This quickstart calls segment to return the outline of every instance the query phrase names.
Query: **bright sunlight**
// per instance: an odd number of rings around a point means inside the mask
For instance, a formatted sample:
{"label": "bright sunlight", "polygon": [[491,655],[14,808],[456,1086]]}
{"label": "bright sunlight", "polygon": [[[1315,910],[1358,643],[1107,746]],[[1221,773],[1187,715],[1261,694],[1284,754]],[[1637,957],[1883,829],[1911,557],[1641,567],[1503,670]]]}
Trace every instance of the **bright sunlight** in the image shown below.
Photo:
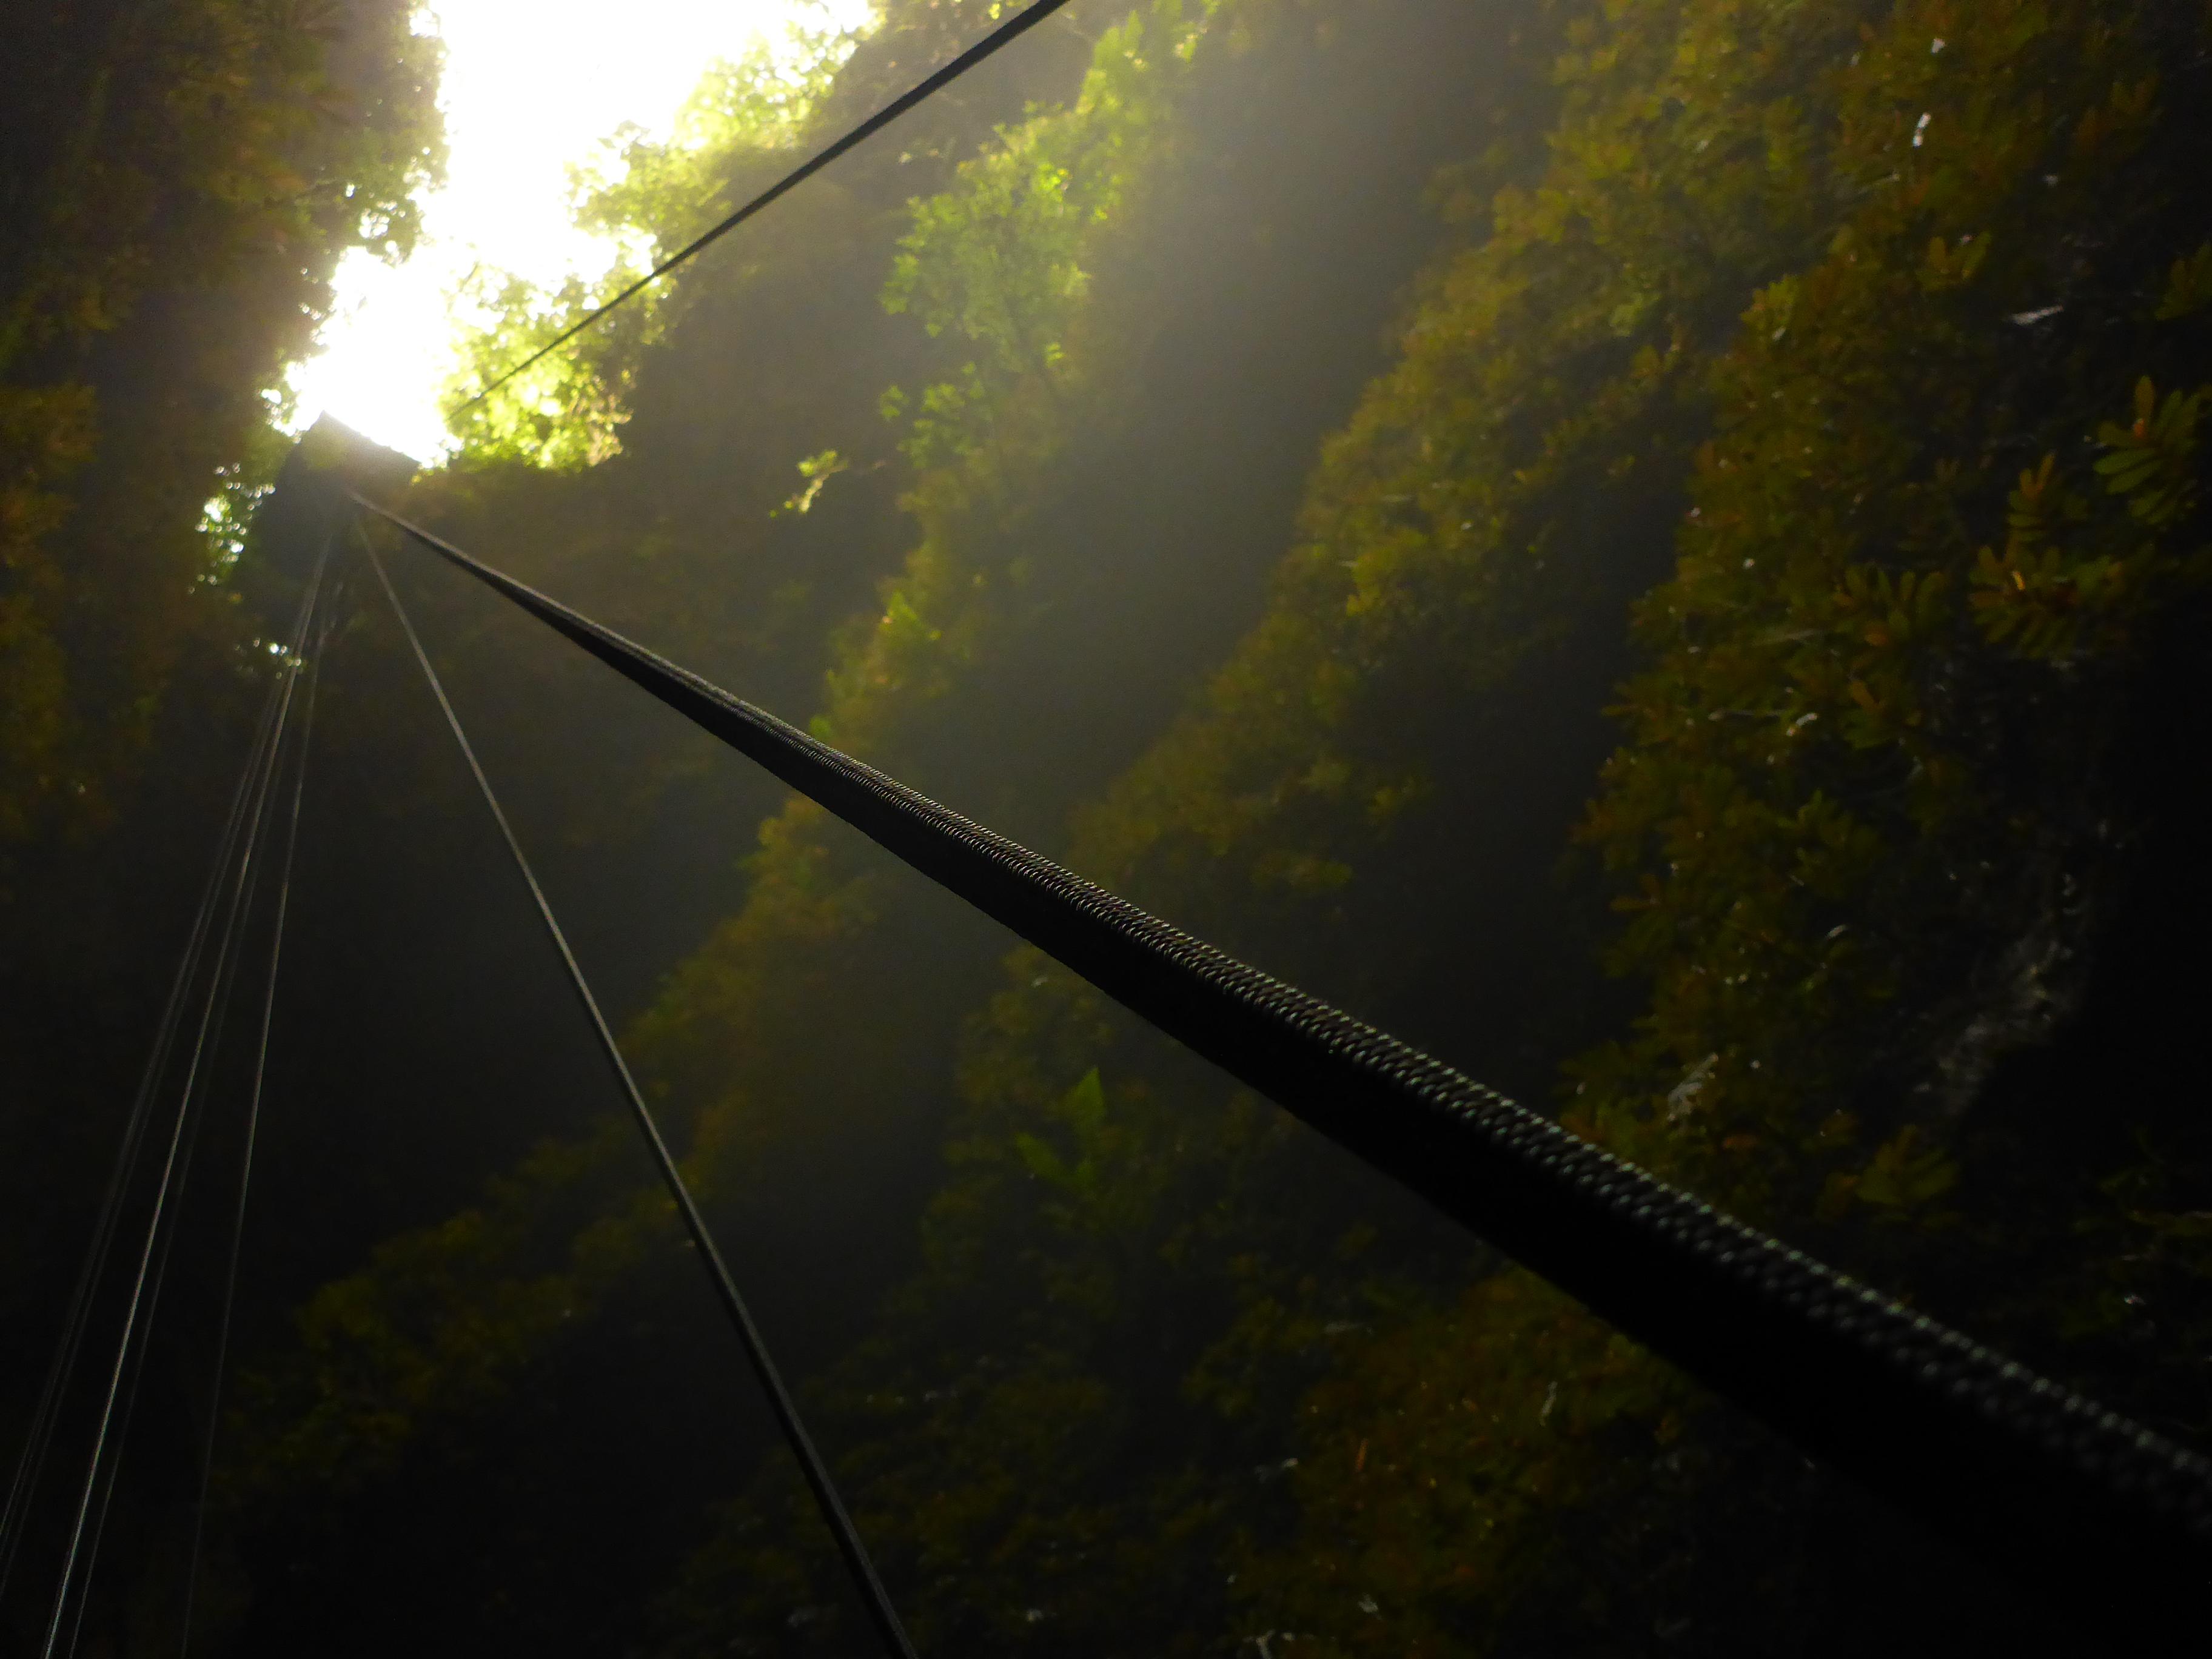
{"label": "bright sunlight", "polygon": [[376,441],[428,461],[448,447],[436,396],[454,367],[453,292],[477,265],[509,270],[550,287],[572,271],[601,274],[619,251],[611,240],[578,231],[570,222],[568,170],[626,122],[665,137],[681,106],[712,62],[741,56],[757,37],[779,38],[790,23],[853,25],[868,15],[866,0],[630,0],[617,8],[600,0],[436,0],[418,16],[417,30],[441,37],[447,52],[440,98],[451,149],[447,184],[423,198],[424,234],[411,259],[395,268],[356,249],[337,271],[335,310],[319,336],[317,354],[292,372],[295,426],[303,428],[325,411]]}

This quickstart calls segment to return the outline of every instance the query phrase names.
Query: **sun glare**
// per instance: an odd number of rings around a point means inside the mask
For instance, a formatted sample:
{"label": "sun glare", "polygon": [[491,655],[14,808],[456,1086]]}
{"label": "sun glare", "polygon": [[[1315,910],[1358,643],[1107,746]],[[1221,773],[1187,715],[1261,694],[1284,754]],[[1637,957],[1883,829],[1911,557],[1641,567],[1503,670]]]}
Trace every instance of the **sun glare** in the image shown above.
{"label": "sun glare", "polygon": [[829,7],[792,0],[439,0],[419,15],[416,28],[441,37],[447,51],[441,95],[450,150],[447,184],[422,198],[424,234],[412,258],[396,268],[356,249],[338,267],[334,312],[319,335],[316,354],[291,373],[295,425],[303,428],[325,411],[378,441],[428,460],[449,445],[436,405],[437,392],[454,367],[453,291],[479,264],[554,285],[571,271],[600,274],[618,252],[612,241],[578,231],[569,222],[568,167],[593,156],[599,142],[628,122],[664,137],[702,73],[715,59],[738,57],[760,36],[777,39],[790,21],[855,23],[868,14],[865,0],[842,0]]}

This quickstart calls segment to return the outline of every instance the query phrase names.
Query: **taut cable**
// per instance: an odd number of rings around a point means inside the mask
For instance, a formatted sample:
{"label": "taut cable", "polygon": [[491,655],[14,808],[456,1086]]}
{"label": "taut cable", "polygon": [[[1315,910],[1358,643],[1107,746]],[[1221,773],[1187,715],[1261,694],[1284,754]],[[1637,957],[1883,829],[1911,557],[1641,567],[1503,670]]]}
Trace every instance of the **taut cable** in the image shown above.
{"label": "taut cable", "polygon": [[551,939],[709,1279],[768,1400],[886,1651],[896,1659],[917,1659],[914,1650],[828,1468],[808,1431],[668,1146],[661,1134],[534,872],[500,804],[400,599],[365,534],[360,541]]}

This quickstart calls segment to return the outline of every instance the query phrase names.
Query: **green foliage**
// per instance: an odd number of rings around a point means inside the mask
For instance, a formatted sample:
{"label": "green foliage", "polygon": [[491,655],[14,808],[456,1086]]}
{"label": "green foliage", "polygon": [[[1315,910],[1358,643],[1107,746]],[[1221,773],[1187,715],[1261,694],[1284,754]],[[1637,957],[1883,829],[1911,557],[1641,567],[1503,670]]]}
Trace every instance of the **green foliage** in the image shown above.
{"label": "green foliage", "polygon": [[468,402],[480,388],[557,337],[586,313],[604,304],[642,274],[642,269],[623,258],[595,281],[571,276],[550,293],[520,276],[484,271],[474,273],[457,300],[492,313],[498,321],[465,337],[459,351],[467,364],[447,394],[447,422],[466,456],[477,464],[520,460],[553,471],[580,471],[620,453],[620,429],[628,419],[626,397],[635,350],[659,337],[659,313],[649,291],[580,338],[574,349],[550,353],[477,403]]}
{"label": "green foliage", "polygon": [[742,58],[712,64],[676,117],[672,135],[666,142],[655,142],[631,125],[603,142],[600,158],[574,171],[572,183],[578,228],[641,241],[657,262],[733,210],[745,191],[769,182],[813,133],[817,108],[860,37],[854,33],[792,25],[779,45],[760,40]]}
{"label": "green foliage", "polygon": [[2148,376],[2136,384],[2132,424],[2102,423],[2097,441],[2107,453],[2093,464],[2108,506],[2124,506],[2126,514],[2097,511],[2094,498],[2070,493],[2054,482],[2055,454],[2021,477],[2009,500],[2008,535],[2002,556],[1985,547],[1977,559],[1972,600],[1987,638],[2029,656],[2051,661],[2109,655],[2124,647],[2129,624],[2156,613],[2176,588],[2201,583],[2208,570],[2204,549],[2176,550],[2168,540],[2194,514],[2197,483],[2195,425],[2206,393],[2170,393],[2161,404]]}
{"label": "green foliage", "polygon": [[331,272],[349,247],[404,258],[416,235],[415,191],[442,165],[442,143],[433,100],[437,49],[410,29],[410,8],[386,0],[330,0],[276,7],[249,0],[190,0],[152,8],[55,3],[11,20],[9,51],[0,69],[0,843],[100,822],[131,775],[177,659],[196,641],[228,637],[236,623],[214,586],[232,550],[198,528],[209,497],[265,482],[266,425],[287,364],[302,356],[329,301]]}
{"label": "green foliage", "polygon": [[2146,376],[2136,384],[2133,424],[2125,427],[2107,422],[2100,430],[2099,442],[2112,453],[2094,464],[2110,491],[2125,501],[2130,514],[2153,530],[2169,529],[2186,516],[2195,504],[2197,469],[2194,465],[2196,420],[2207,394],[2203,390],[2190,394],[2172,393],[2160,404],[2151,380]]}
{"label": "green foliage", "polygon": [[617,313],[474,404],[477,392],[599,307],[798,160],[814,133],[815,109],[857,38],[837,30],[793,27],[781,48],[761,40],[740,60],[714,64],[679,112],[671,138],[657,142],[633,125],[603,142],[602,157],[570,173],[576,225],[615,240],[624,251],[596,280],[572,276],[551,291],[510,273],[477,270],[454,301],[487,320],[465,333],[445,400],[448,425],[468,465],[520,461],[556,471],[580,471],[618,454],[641,352],[664,337],[669,289],[647,289]]}
{"label": "green foliage", "polygon": [[1098,1182],[1100,1140],[1106,1116],[1106,1101],[1098,1073],[1094,1066],[1064,1098],[1056,1115],[1073,1133],[1075,1164],[1071,1167],[1048,1144],[1032,1134],[1018,1131],[1013,1139],[1014,1147],[1031,1175],[1080,1197],[1096,1191]]}
{"label": "green foliage", "polygon": [[248,433],[240,455],[217,470],[216,489],[203,509],[200,528],[210,551],[210,580],[227,576],[246,545],[255,507],[271,489],[294,440],[274,425],[264,425]]}
{"label": "green foliage", "polygon": [[[2127,55],[2106,16],[2032,6],[1979,8],[1971,21],[1937,8],[1900,8],[1836,84],[1835,174],[1870,183],[1833,229],[1826,257],[1755,297],[1736,343],[1717,366],[1718,435],[1698,457],[1677,576],[1639,604],[1637,627],[1656,659],[1624,693],[1630,741],[1610,762],[1585,832],[1616,869],[1638,872],[1617,962],[1654,980],[1641,1036],[1582,1062],[1577,1122],[1758,1212],[1802,1206],[1838,1149],[1820,1128],[1875,1079],[1923,1076],[1949,1038],[1912,1012],[1951,1006],[1941,988],[2002,951],[2019,923],[2019,890],[1971,874],[1993,842],[2054,848],[2073,819],[2083,731],[2051,711],[2124,663],[2130,626],[2203,573],[2177,531],[2191,502],[2193,401],[2138,390],[2136,425],[2102,429],[2105,509],[2067,488],[2053,453],[2011,493],[2002,557],[1973,538],[2006,509],[1991,489],[1992,463],[2025,438],[2080,455],[2079,423],[2111,387],[2115,368],[2079,361],[2033,390],[2038,424],[2021,433],[1977,397],[1977,387],[2017,383],[2021,345],[1978,319],[2030,313],[2057,278],[2044,252],[2059,222],[2155,211],[2123,190],[2152,117],[2142,58]],[[1655,1136],[1656,1106],[1693,1055],[1721,1057],[1689,1120]],[[2048,769],[2000,789],[2000,757],[2041,750]],[[1885,1193],[1917,1190],[1877,1158],[1864,1178]],[[2069,680],[2022,678],[2022,658]],[[2055,125],[2027,118],[2043,106],[2074,112]],[[1900,112],[1932,110],[1924,130]]]}
{"label": "green foliage", "polygon": [[2154,316],[2159,321],[2172,321],[2192,315],[2212,305],[2212,243],[2204,244],[2186,258],[2177,260],[2172,267],[2164,294]]}
{"label": "green foliage", "polygon": [[[1164,164],[1162,129],[1187,75],[1189,55],[1218,0],[1155,0],[1097,39],[1079,95],[1063,109],[1032,109],[1022,123],[998,130],[996,143],[959,167],[952,189],[909,203],[911,228],[902,238],[882,297],[887,312],[915,316],[932,337],[947,337],[980,356],[960,364],[953,378],[924,387],[901,448],[917,471],[959,469],[995,478],[1040,459],[1060,423],[1059,399],[1076,380],[1065,340],[1088,291],[1087,251],[1113,228],[1143,170]],[[905,422],[907,398],[894,386],[883,406],[887,420]]]}
{"label": "green foliage", "polygon": [[433,1423],[462,1419],[503,1398],[553,1339],[593,1310],[614,1283],[673,1231],[667,1200],[632,1194],[579,1227],[577,1223],[610,1199],[608,1171],[631,1126],[610,1120],[597,1134],[568,1146],[548,1145],[492,1186],[481,1206],[382,1244],[361,1271],[324,1285],[295,1315],[297,1340],[283,1370],[251,1375],[232,1411],[231,1470],[223,1487],[235,1504],[345,1493],[385,1475]]}
{"label": "green foliage", "polygon": [[[1401,332],[1398,360],[1325,450],[1302,520],[1302,544],[1280,569],[1267,617],[1214,680],[1200,709],[1117,786],[1084,830],[1084,863],[1125,882],[1144,860],[1157,868],[1256,848],[1255,871],[1337,866],[1405,801],[1433,785],[1428,761],[1362,720],[1370,712],[1498,687],[1600,592],[1618,600],[1636,565],[1608,536],[1632,540],[1650,503],[1643,479],[1680,467],[1703,342],[1757,282],[1814,246],[1809,216],[1834,189],[1805,130],[1804,90],[1850,37],[1854,20],[1820,9],[1658,5],[1576,22],[1556,73],[1562,101],[1546,164],[1533,179],[1495,177],[1485,234],[1430,273]],[[1563,535],[1563,524],[1610,502],[1605,534]]]}
{"label": "green foliage", "polygon": [[803,459],[798,463],[798,470],[805,482],[803,489],[787,499],[775,511],[778,515],[787,513],[804,514],[810,511],[830,478],[849,470],[852,462],[832,448]]}

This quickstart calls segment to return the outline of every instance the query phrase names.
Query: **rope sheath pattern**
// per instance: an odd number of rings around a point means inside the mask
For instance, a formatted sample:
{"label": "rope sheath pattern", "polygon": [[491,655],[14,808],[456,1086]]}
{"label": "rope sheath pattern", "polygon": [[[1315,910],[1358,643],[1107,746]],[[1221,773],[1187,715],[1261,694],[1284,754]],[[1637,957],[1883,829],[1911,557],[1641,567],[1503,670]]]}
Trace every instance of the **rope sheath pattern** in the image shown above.
{"label": "rope sheath pattern", "polygon": [[2212,1561],[2212,1464],[1672,1188],[1413,1048],[1203,943],[471,557],[426,530],[363,501],[363,506],[561,633],[611,667],[1358,1157],[1394,1177],[1692,1376],[1861,1483],[2047,1596],[2091,1595],[2101,1616],[2148,1619],[2190,1607]]}

